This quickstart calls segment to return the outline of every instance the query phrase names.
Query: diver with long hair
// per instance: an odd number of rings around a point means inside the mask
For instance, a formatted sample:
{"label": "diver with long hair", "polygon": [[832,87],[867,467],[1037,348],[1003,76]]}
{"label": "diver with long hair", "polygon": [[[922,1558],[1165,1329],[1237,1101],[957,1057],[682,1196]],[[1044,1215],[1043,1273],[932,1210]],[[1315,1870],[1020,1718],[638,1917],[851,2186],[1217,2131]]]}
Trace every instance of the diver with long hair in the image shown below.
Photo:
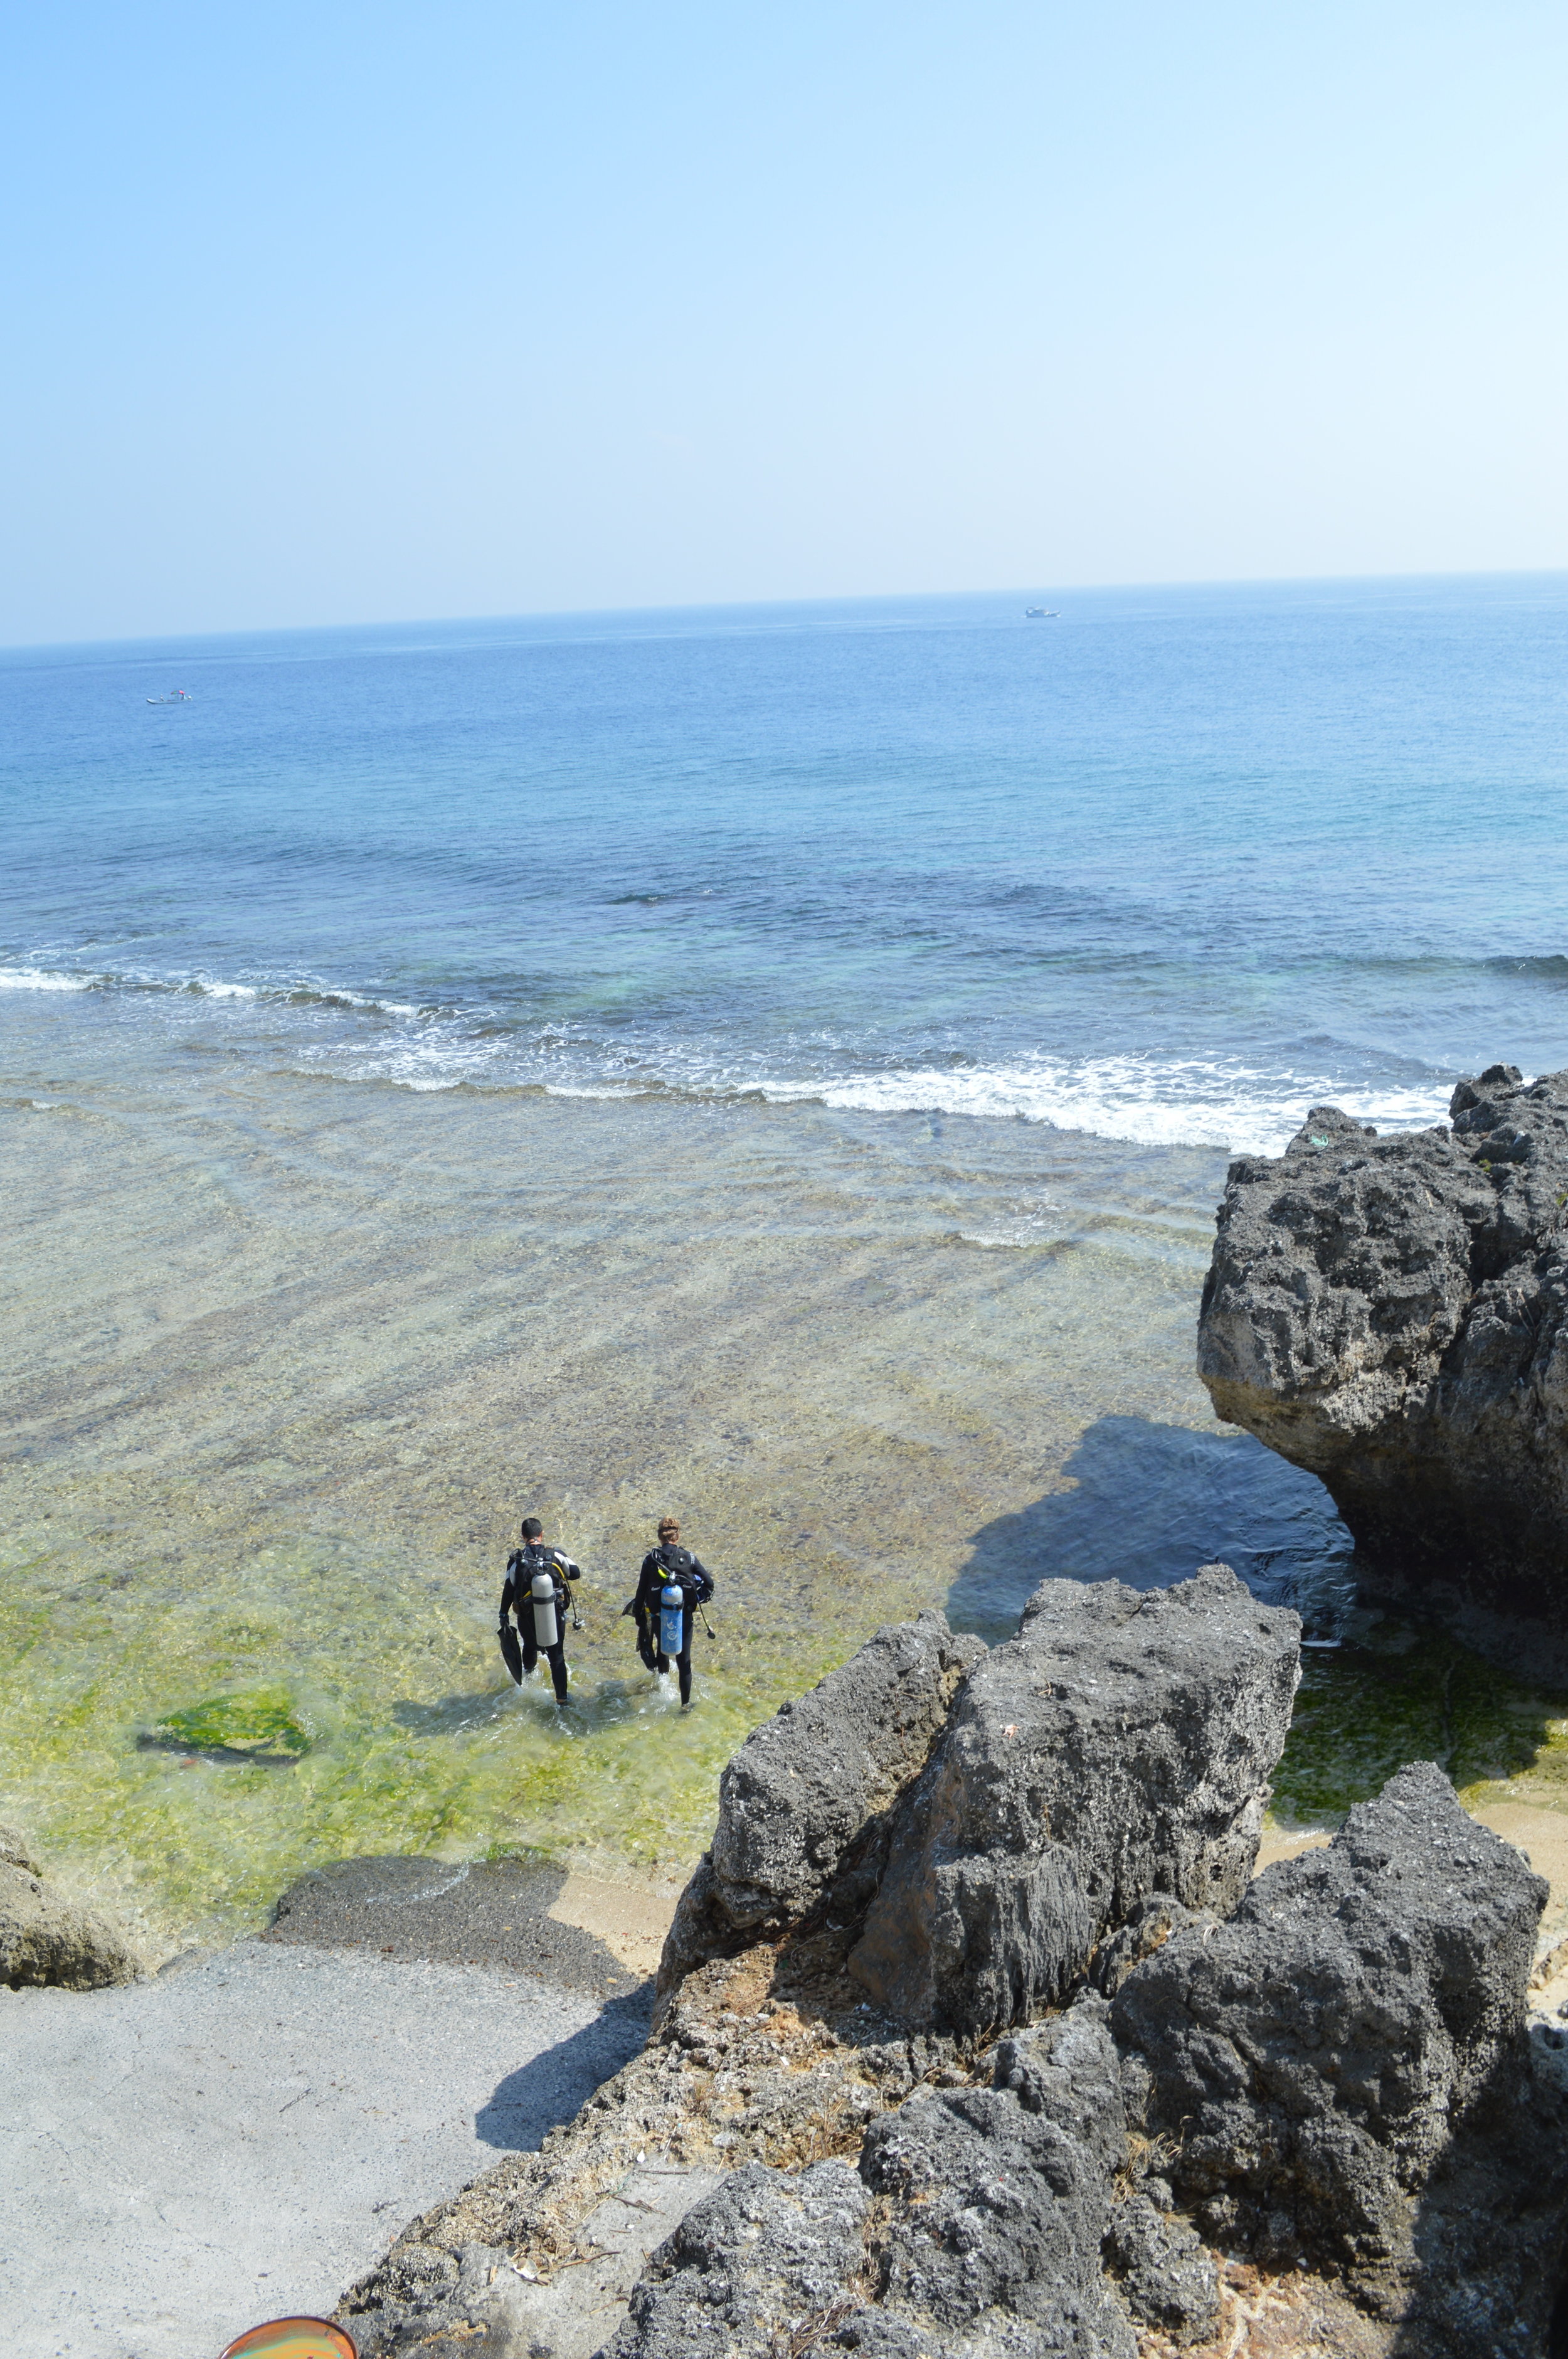
{"label": "diver with long hair", "polygon": [[714,1594],[714,1581],[696,1557],[681,1546],[679,1521],[666,1515],[657,1525],[657,1545],[643,1558],[635,1595],[622,1611],[634,1618],[639,1656],[648,1669],[665,1677],[673,1661],[677,1671],[682,1709],[689,1708],[691,1700],[691,1642],[696,1618],[702,1605]]}

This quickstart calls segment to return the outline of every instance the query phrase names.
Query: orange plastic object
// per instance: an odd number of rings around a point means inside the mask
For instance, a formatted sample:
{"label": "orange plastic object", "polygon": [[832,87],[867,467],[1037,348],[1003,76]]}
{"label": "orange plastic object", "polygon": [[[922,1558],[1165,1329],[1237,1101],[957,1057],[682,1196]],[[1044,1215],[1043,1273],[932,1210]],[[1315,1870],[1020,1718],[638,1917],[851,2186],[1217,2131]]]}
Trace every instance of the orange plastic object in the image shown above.
{"label": "orange plastic object", "polygon": [[220,2359],[357,2359],[356,2345],[342,2329],[328,2321],[309,2317],[277,2318],[251,2329],[229,2344]]}

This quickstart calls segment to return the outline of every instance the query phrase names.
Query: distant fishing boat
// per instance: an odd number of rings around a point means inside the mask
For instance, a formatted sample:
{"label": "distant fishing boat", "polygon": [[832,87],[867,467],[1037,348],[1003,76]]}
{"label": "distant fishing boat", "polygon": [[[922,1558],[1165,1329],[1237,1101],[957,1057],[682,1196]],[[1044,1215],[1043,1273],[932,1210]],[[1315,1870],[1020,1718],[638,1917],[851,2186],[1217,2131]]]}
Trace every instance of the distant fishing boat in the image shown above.
{"label": "distant fishing boat", "polygon": [[192,701],[188,691],[180,689],[167,696],[158,698],[148,697],[146,701],[149,705]]}
{"label": "distant fishing boat", "polygon": [[1058,611],[1033,607],[1024,610],[1025,619],[1053,619],[1059,618]]}

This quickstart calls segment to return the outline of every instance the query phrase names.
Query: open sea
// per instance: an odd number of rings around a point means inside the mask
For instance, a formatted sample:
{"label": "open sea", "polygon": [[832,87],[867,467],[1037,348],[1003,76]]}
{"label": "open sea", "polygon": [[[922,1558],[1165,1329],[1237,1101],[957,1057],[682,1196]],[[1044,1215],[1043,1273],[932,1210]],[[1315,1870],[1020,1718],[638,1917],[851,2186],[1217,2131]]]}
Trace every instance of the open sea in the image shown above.
{"label": "open sea", "polygon": [[[343,630],[15,652],[0,658],[0,1148],[5,1279],[0,1810],[165,1948],[254,1923],[303,1865],[362,1853],[546,1854],[673,1884],[707,1838],[716,1771],[743,1732],[890,1617],[931,1603],[994,1637],[1047,1571],[1163,1582],[1220,1554],[1327,1637],[1351,1626],[1355,1565],[1320,1487],[1216,1423],[1192,1370],[1195,1310],[1228,1153],[1279,1147],[1317,1101],[1395,1128],[1440,1120],[1455,1077],[1503,1058],[1533,1071],[1567,1065],[1568,578],[1531,577],[1011,595]],[[1564,1731],[1541,1704],[1475,1670],[1473,1726],[1446,1657],[1440,1728],[1407,1680],[1395,1733],[1347,1671],[1277,1782],[1281,1814],[1323,1819],[1426,1738],[1460,1777],[1551,1799]],[[586,1569],[569,1712],[505,1680],[493,1636],[508,1534],[534,1506]],[[620,1608],[666,1506],[719,1582],[689,1717],[642,1679]]]}

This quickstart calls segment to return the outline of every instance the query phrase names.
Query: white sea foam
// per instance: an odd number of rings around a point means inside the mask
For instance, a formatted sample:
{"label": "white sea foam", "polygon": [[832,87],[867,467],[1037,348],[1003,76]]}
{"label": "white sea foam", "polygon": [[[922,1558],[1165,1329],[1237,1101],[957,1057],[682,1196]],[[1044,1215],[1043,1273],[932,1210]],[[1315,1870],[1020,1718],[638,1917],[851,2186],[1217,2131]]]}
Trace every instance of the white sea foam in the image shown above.
{"label": "white sea foam", "polygon": [[[1145,1146],[1182,1146],[1266,1154],[1279,1153],[1314,1103],[1330,1103],[1380,1129],[1414,1129],[1444,1119],[1452,1084],[1351,1088],[1322,1072],[1295,1076],[1214,1062],[1176,1062],[1130,1057],[986,1068],[925,1069],[812,1079],[685,1071],[620,1078],[554,1071],[512,1043],[460,1041],[437,1036],[351,1060],[353,1076],[394,1082],[423,1093],[471,1086],[537,1086],[553,1096],[609,1100],[663,1094],[712,1098],[759,1096],[773,1103],[818,1103],[838,1111],[1015,1120]],[[341,1071],[341,1051],[325,1053],[321,1060]]]}
{"label": "white sea foam", "polygon": [[1418,1127],[1444,1118],[1451,1084],[1444,1081],[1350,1086],[1323,1070],[1292,1071],[1227,1059],[1181,1059],[1133,1054],[1076,1060],[1029,1057],[993,1065],[909,1066],[869,1072],[833,1068],[832,1051],[815,1044],[806,1070],[769,1071],[668,1043],[629,1063],[623,1049],[606,1071],[600,1041],[474,1031],[474,1008],[443,1018],[437,1011],[314,982],[260,985],[208,977],[106,976],[29,965],[0,968],[0,989],[80,992],[112,984],[271,1007],[306,1000],[312,1008],[390,1019],[390,1026],[335,1039],[302,1038],[296,1052],[306,1070],[331,1071],[338,1079],[390,1082],[424,1094],[470,1087],[542,1087],[552,1094],[604,1100],[665,1094],[729,1100],[752,1094],[773,1103],[816,1103],[838,1111],[1016,1120],[1145,1146],[1184,1146],[1256,1153],[1278,1153],[1315,1103],[1331,1103],[1381,1129]]}
{"label": "white sea foam", "polygon": [[77,992],[91,989],[96,978],[31,967],[0,968],[0,989],[27,990],[44,992]]}
{"label": "white sea foam", "polygon": [[1452,1084],[1351,1089],[1324,1074],[1286,1075],[1222,1062],[1126,1057],[856,1076],[828,1082],[762,1083],[762,1093],[776,1103],[813,1099],[840,1110],[933,1113],[1040,1122],[1134,1144],[1212,1147],[1237,1152],[1278,1153],[1315,1103],[1334,1103],[1357,1118],[1381,1127],[1411,1128],[1443,1119]]}

